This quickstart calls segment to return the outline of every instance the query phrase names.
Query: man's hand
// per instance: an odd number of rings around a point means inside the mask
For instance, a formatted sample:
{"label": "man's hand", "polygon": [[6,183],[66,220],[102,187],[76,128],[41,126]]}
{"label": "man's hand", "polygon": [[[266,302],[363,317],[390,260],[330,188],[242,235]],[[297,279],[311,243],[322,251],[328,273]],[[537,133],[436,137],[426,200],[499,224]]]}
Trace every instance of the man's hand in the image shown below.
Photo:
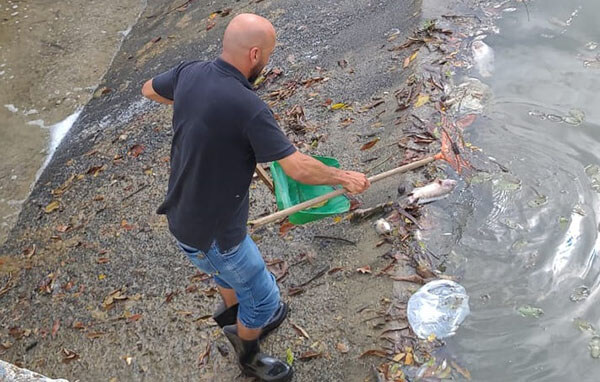
{"label": "man's hand", "polygon": [[278,161],[286,174],[300,183],[314,185],[342,185],[350,194],[357,194],[365,191],[370,185],[370,183],[365,175],[358,172],[340,170],[336,168],[327,166],[321,162],[309,156],[296,151],[296,152]]}
{"label": "man's hand", "polygon": [[362,173],[353,171],[343,171],[342,186],[351,194],[358,194],[363,192],[370,187],[370,183],[366,175]]}

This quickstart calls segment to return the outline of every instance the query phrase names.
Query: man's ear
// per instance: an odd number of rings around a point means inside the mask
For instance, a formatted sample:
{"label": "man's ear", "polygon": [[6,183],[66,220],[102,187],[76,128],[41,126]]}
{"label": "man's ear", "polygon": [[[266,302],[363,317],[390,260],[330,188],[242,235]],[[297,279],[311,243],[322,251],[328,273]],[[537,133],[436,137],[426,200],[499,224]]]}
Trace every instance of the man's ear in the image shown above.
{"label": "man's ear", "polygon": [[260,61],[260,49],[257,47],[253,47],[250,51],[250,58],[253,65]]}

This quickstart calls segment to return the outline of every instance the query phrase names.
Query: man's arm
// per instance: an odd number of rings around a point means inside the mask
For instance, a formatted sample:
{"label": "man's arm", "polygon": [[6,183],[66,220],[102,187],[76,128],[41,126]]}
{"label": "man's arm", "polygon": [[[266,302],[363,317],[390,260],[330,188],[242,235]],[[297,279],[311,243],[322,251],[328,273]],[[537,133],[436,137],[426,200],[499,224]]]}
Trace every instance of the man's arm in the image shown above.
{"label": "man's arm", "polygon": [[173,100],[163,97],[156,92],[153,87],[153,79],[149,79],[151,80],[146,81],[143,86],[142,89],[142,94],[147,98],[160,103],[171,105],[173,104]]}
{"label": "man's arm", "polygon": [[309,156],[296,151],[296,152],[278,161],[281,166],[287,175],[297,181],[305,184],[318,185],[342,185],[349,193],[356,194],[364,192],[370,185],[370,183],[365,175],[358,172],[341,170],[333,167],[328,166],[317,160]]}

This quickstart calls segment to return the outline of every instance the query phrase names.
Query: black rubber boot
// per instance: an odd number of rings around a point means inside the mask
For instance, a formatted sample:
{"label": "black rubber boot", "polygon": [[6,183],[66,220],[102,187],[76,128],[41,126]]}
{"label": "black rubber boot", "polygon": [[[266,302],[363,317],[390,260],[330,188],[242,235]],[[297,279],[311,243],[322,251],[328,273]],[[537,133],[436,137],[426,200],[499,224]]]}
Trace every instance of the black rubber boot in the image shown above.
{"label": "black rubber boot", "polygon": [[[239,304],[235,304],[227,309],[223,303],[221,305],[214,314],[213,318],[221,328],[229,325],[233,325],[237,323],[237,316]],[[260,336],[261,341],[265,338],[280,326],[286,318],[290,309],[286,303],[281,302],[278,309],[270,321],[263,329]]]}
{"label": "black rubber boot", "polygon": [[225,334],[233,346],[238,358],[238,364],[244,375],[253,377],[265,382],[287,382],[292,380],[293,374],[292,368],[286,363],[280,360],[261,353],[258,339],[249,341],[243,340],[237,336],[237,325],[231,325],[223,328]]}
{"label": "black rubber boot", "polygon": [[225,304],[221,302],[221,305],[217,309],[217,311],[213,314],[213,318],[221,328],[226,327],[224,326],[236,324],[239,304],[232,305],[231,307],[227,308]]}

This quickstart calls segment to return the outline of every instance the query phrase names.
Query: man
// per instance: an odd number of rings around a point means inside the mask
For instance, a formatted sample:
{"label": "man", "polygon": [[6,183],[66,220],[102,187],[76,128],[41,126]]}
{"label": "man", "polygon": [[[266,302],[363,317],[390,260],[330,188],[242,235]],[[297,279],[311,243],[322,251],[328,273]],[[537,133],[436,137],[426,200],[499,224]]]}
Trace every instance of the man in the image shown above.
{"label": "man", "polygon": [[289,176],[302,183],[341,185],[350,193],[361,193],[369,187],[369,182],[364,174],[336,169],[298,152],[279,128],[269,108],[253,91],[251,84],[266,65],[275,46],[275,30],[268,20],[254,14],[241,14],[232,19],[224,34],[222,55],[212,62],[185,62],[145,83],[142,90],[143,95],[158,102],[173,105],[173,136],[171,154],[171,171],[166,199],[157,211],[167,215],[170,230],[177,240],[180,247],[197,267],[213,276],[225,304],[213,316],[236,350],[240,367],[245,374],[267,381],[290,381],[293,370],[285,363],[260,352],[259,341],[279,326],[287,316],[288,308],[281,300],[275,278],[267,270],[259,250],[246,231],[249,205],[248,190],[257,162],[278,161]]}

